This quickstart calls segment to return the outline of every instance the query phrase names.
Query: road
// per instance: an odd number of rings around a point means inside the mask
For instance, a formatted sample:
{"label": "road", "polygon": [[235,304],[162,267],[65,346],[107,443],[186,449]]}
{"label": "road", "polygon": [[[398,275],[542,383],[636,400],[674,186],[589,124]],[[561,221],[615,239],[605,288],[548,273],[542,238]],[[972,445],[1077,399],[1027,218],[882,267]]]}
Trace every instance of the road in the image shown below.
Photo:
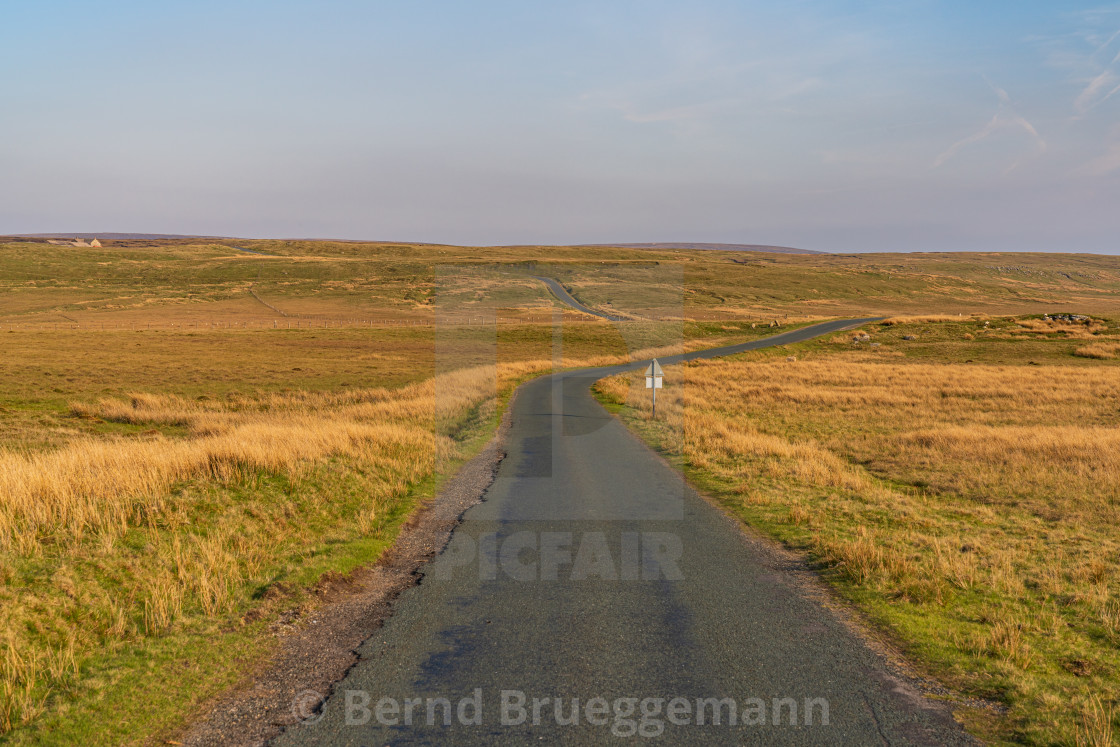
{"label": "road", "polygon": [[[972,744],[943,708],[919,695],[825,606],[796,569],[768,544],[753,539],[686,485],[678,474],[592,399],[588,387],[600,377],[646,365],[632,365],[560,373],[523,384],[514,401],[505,457],[483,502],[468,510],[445,551],[425,568],[422,582],[402,594],[385,626],[359,649],[360,659],[314,717],[276,738],[279,745],[486,744],[584,744],[617,741],[637,730],[671,744]],[[867,320],[825,323],[758,341],[661,359],[666,364],[805,340]],[[407,699],[415,699],[411,726],[403,724]],[[575,699],[577,724],[569,724]]]}
{"label": "road", "polygon": [[622,317],[615,316],[596,310],[584,305],[576,299],[555,279],[543,276],[531,276],[545,283],[556,297],[564,303],[577,310],[612,321],[621,321]]}

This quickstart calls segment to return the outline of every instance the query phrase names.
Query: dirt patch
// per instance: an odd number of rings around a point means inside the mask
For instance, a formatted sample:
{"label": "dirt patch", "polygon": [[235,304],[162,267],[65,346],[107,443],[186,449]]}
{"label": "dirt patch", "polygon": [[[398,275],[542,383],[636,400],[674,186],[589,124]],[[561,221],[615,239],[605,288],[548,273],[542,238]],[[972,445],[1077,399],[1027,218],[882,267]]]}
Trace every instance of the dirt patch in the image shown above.
{"label": "dirt patch", "polygon": [[[213,745],[263,745],[286,728],[317,712],[334,687],[358,661],[357,648],[380,628],[393,611],[392,606],[399,593],[420,581],[420,567],[440,553],[466,510],[481,501],[505,455],[504,446],[512,405],[511,401],[493,439],[443,486],[442,491],[407,522],[393,546],[373,565],[361,567],[346,575],[327,573],[314,589],[318,604],[306,612],[283,615],[274,628],[281,639],[279,651],[240,687],[220,697],[175,743],[199,747]],[[284,591],[269,589],[271,593],[282,596]]]}

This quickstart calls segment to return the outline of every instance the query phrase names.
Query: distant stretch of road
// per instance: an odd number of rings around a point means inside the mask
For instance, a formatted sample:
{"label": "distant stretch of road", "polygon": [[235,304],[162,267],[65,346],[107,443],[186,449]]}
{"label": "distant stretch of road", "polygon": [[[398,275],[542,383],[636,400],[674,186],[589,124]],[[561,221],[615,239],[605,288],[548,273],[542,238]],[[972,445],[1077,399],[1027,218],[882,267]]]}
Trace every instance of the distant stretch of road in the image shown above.
{"label": "distant stretch of road", "polygon": [[564,303],[579,311],[612,321],[621,321],[622,317],[611,315],[588,307],[580,302],[571,295],[559,282],[552,278],[541,276],[533,276],[547,285],[555,296]]}
{"label": "distant stretch of road", "polygon": [[[695,493],[676,472],[597,403],[588,390],[598,378],[646,366],[639,363],[559,373],[523,384],[513,403],[505,457],[483,502],[468,510],[445,551],[423,569],[422,583],[402,593],[384,627],[359,648],[360,660],[325,702],[322,713],[277,737],[278,745],[523,744],[599,744],[633,735],[659,736],[665,744],[948,745],[972,743],[943,706],[930,701],[889,671],[883,660],[819,601],[773,549],[745,537],[738,525]],[[823,323],[760,340],[661,359],[665,365],[811,339],[870,321],[862,319]]]}

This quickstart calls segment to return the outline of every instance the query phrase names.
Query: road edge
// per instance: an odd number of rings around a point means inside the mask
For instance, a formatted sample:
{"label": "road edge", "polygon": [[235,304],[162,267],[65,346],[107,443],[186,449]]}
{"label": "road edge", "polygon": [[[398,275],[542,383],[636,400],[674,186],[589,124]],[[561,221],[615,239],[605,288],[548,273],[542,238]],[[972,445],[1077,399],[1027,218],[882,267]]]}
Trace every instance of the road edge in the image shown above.
{"label": "road edge", "polygon": [[219,695],[204,711],[204,715],[188,724],[171,744],[205,747],[213,745],[264,745],[303,720],[315,717],[337,683],[342,681],[359,660],[358,648],[393,615],[395,602],[402,592],[422,582],[422,567],[441,553],[467,510],[484,500],[505,455],[505,441],[520,385],[511,394],[495,432],[480,452],[459,467],[430,500],[419,507],[403,526],[397,538],[377,561],[359,567],[345,576],[326,577],[314,588],[320,602],[282,635],[277,652],[239,685]]}

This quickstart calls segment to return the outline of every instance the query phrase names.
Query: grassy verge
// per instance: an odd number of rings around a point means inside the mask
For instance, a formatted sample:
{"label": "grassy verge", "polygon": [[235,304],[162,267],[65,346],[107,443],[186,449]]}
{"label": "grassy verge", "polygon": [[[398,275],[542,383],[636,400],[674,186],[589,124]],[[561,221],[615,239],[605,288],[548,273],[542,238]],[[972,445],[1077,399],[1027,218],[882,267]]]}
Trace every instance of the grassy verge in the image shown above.
{"label": "grassy verge", "polygon": [[270,467],[239,454],[225,456],[216,448],[206,455],[209,464],[230,468],[174,480],[168,489],[158,482],[149,494],[112,485],[97,506],[107,521],[75,516],[76,509],[31,528],[26,520],[14,527],[5,548],[5,578],[0,586],[6,654],[0,693],[0,721],[13,744],[47,741],[92,744],[135,743],[172,730],[205,700],[241,678],[275,644],[270,628],[279,620],[314,603],[313,586],[326,574],[345,574],[359,565],[374,561],[393,540],[403,522],[437,486],[439,478],[467,459],[492,430],[493,402],[486,411],[464,406],[455,439],[425,439],[421,434],[370,432],[322,455],[291,453],[289,464]]}
{"label": "grassy verge", "polygon": [[[6,736],[11,744],[39,743],[126,744],[166,737],[212,697],[241,680],[274,650],[276,626],[315,606],[315,587],[321,578],[342,575],[376,560],[394,541],[403,523],[461,465],[487,442],[511,392],[525,375],[503,382],[498,405],[491,401],[468,409],[456,423],[456,442],[439,460],[417,459],[424,467],[408,473],[386,465],[385,457],[334,455],[294,481],[282,473],[257,470],[230,481],[196,480],[177,487],[170,498],[184,507],[183,527],[156,524],[129,529],[107,547],[102,533],[85,547],[69,549],[64,560],[49,552],[19,564],[8,586],[34,592],[36,643],[41,647],[47,637],[69,636],[67,647],[54,649],[65,665],[58,673],[42,672],[26,672],[14,684],[32,686],[7,701],[9,718],[25,722]],[[81,607],[105,618],[94,621],[93,641],[75,631],[75,610],[35,581],[47,573],[70,594],[102,589],[108,600],[85,600]],[[184,580],[175,574],[213,581],[210,586],[185,590],[179,597],[160,596],[156,586],[173,587]],[[200,553],[180,553],[173,572],[167,559],[179,548],[195,545]],[[114,591],[150,579],[148,589],[135,588],[123,595]],[[387,473],[402,481],[386,496]],[[24,638],[23,653],[37,649]]]}
{"label": "grassy verge", "polygon": [[1110,744],[1117,726],[1115,695],[1120,689],[1120,549],[1114,530],[1120,514],[1114,491],[1120,479],[1117,363],[1077,353],[1088,345],[1109,345],[1120,336],[1114,322],[1032,318],[905,320],[867,328],[867,340],[846,335],[715,361],[689,364],[666,373],[670,386],[659,398],[659,422],[648,420],[648,394],[625,376],[602,381],[596,390],[640,435],[682,465],[688,477],[741,519],[808,555],[829,582],[895,638],[918,666],[966,696],[996,702],[1006,710],[959,708],[959,715],[979,735],[997,741],[1037,744]]}

